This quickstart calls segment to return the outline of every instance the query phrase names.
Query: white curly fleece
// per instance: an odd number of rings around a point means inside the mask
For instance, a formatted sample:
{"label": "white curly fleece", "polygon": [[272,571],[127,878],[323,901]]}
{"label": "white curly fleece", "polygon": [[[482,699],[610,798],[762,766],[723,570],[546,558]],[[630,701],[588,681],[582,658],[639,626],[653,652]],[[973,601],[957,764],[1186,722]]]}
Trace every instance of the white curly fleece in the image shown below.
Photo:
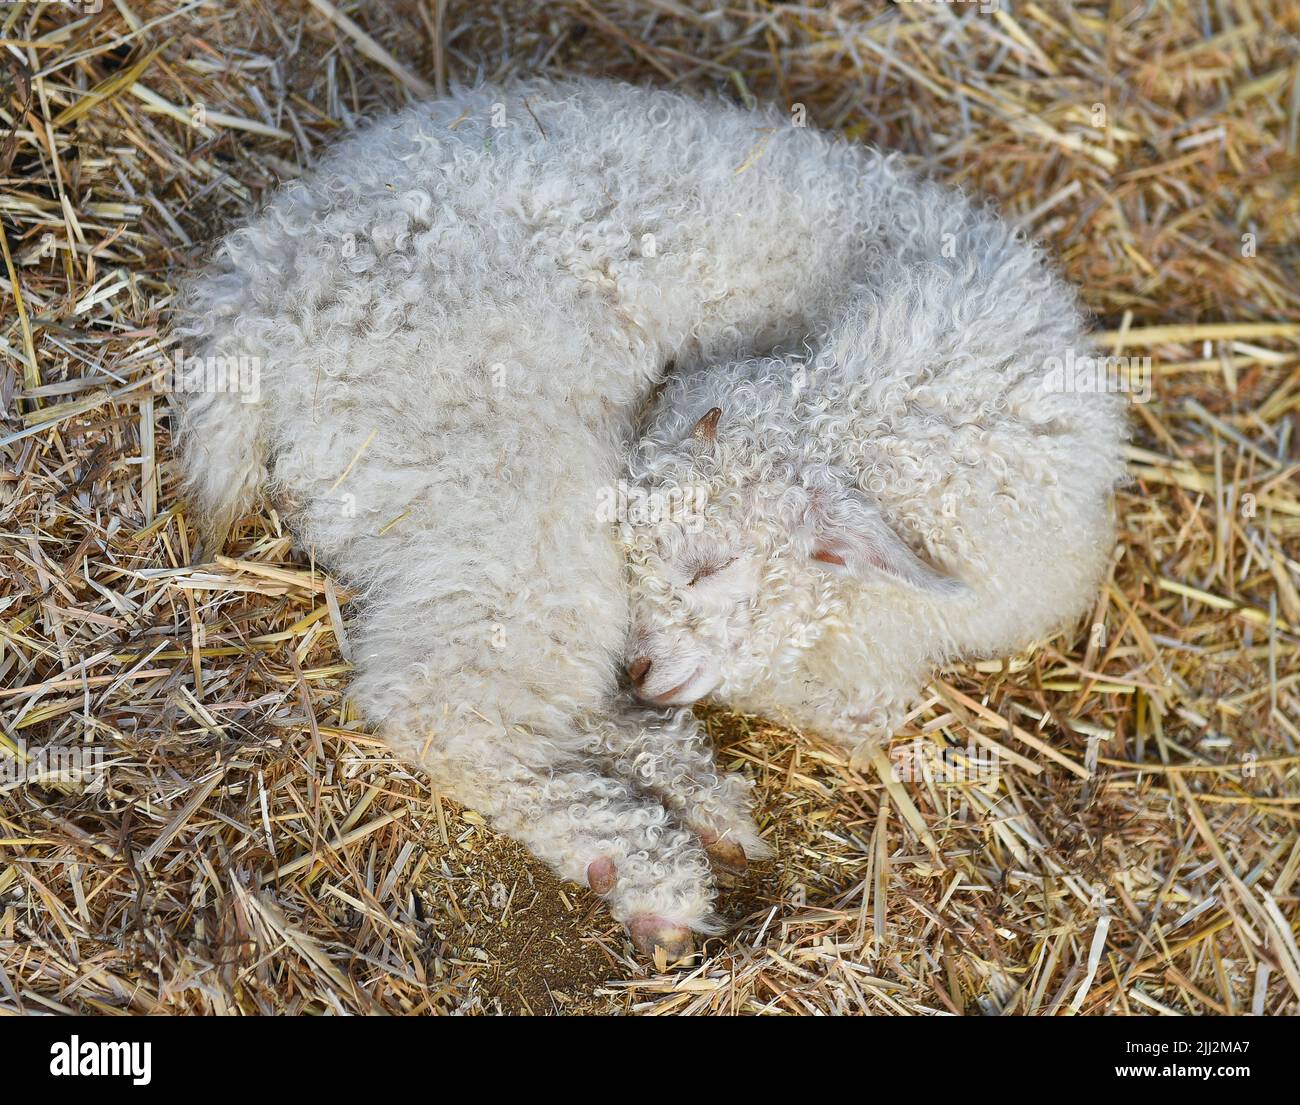
{"label": "white curly fleece", "polygon": [[[959,230],[954,258],[892,258],[860,289],[851,308],[798,354],[754,359],[672,376],[659,398],[646,433],[630,453],[628,477],[633,492],[685,486],[705,491],[700,516],[627,531],[625,545],[633,576],[628,664],[650,661],[639,691],[653,702],[683,704],[708,694],[738,709],[812,729],[852,747],[894,731],[936,666],[960,658],[1009,655],[1054,632],[1090,607],[1114,543],[1110,494],[1121,476],[1126,403],[1114,393],[1061,391],[1052,370],[1065,350],[1091,355],[1073,293],[1001,224],[986,215]],[[721,413],[708,440],[693,438],[692,429],[710,409]]]}
{"label": "white curly fleece", "polygon": [[[919,184],[892,159],[795,126],[784,116],[603,82],[531,82],[503,90],[486,86],[408,108],[339,142],[303,180],[286,185],[257,219],[224,240],[212,269],[188,286],[177,323],[188,355],[260,358],[259,401],[217,392],[179,396],[181,464],[191,499],[215,542],[267,486],[280,500],[302,545],[362,594],[353,626],[356,702],[398,751],[425,765],[449,794],[482,812],[570,880],[612,860],[617,879],[592,878],[623,922],[651,917],[708,931],[715,890],[703,844],[731,843],[761,853],[741,782],[718,774],[690,712],[654,710],[614,694],[631,616],[618,535],[597,519],[598,505],[623,472],[636,412],[672,360],[687,369],[762,355],[833,327],[850,344],[862,290],[889,257],[927,258],[938,226],[993,225],[954,193]],[[988,320],[956,311],[948,319],[978,329]],[[888,421],[899,397],[880,387]],[[889,473],[908,471],[901,444]],[[960,542],[933,552],[960,558]],[[1008,235],[999,248],[1028,253]]]}

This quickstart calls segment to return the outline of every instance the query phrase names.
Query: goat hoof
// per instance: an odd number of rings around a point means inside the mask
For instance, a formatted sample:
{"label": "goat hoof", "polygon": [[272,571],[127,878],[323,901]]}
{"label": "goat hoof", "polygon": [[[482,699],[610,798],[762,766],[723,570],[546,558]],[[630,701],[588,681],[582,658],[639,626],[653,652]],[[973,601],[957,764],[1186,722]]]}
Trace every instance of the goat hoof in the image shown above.
{"label": "goat hoof", "polygon": [[616,882],[616,870],[614,862],[607,857],[601,857],[588,865],[587,872],[588,883],[592,891],[598,895],[607,895],[613,890]]}
{"label": "goat hoof", "polygon": [[693,955],[695,950],[693,936],[689,929],[656,916],[641,916],[632,920],[628,928],[634,945],[642,955],[651,960],[661,969],[668,965]]}
{"label": "goat hoof", "polygon": [[748,862],[743,847],[734,841],[724,840],[718,840],[706,846],[706,851],[714,864],[729,872],[736,874],[742,874],[747,870]]}

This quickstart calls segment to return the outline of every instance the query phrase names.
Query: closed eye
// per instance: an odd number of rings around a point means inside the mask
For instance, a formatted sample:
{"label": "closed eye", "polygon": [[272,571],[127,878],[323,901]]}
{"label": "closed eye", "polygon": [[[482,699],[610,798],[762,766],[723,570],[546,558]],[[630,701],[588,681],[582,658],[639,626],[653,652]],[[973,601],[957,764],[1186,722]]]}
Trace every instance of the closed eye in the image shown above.
{"label": "closed eye", "polygon": [[698,569],[687,584],[687,586],[693,586],[702,580],[714,575],[729,567],[737,561],[740,557],[734,557],[723,563],[705,566]]}

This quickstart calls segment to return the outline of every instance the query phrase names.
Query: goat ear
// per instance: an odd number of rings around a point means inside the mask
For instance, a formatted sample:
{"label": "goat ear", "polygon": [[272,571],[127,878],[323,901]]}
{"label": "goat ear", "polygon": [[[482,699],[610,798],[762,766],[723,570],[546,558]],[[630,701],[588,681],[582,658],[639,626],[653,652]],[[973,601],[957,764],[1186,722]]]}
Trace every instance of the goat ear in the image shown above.
{"label": "goat ear", "polygon": [[713,407],[698,420],[691,432],[691,438],[707,443],[713,443],[716,438],[716,432],[719,421],[722,415],[721,407]]}
{"label": "goat ear", "polygon": [[813,533],[811,560],[835,573],[866,582],[886,577],[918,592],[939,596],[957,597],[969,592],[967,585],[954,577],[943,574],[921,560],[884,521],[876,507],[854,490],[816,495],[809,512]]}

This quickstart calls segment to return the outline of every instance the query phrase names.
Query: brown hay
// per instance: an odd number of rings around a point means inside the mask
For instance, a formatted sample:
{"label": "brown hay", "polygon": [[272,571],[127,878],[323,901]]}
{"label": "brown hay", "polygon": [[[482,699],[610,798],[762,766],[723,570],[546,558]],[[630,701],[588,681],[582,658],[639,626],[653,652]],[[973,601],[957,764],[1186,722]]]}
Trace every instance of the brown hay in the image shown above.
{"label": "brown hay", "polygon": [[[99,784],[45,782],[8,789],[0,806],[0,1009],[9,1011],[262,1012],[629,1011],[647,1013],[1296,1013],[1300,996],[1297,885],[1300,868],[1300,495],[1300,304],[1294,270],[1300,253],[1300,13],[1286,0],[1124,5],[1037,0],[991,15],[973,5],[565,0],[549,3],[114,0],[92,15],[60,4],[0,6],[1,407],[0,540],[0,759],[49,742],[105,747],[112,766]],[[934,173],[993,198],[1056,253],[1097,312],[1115,350],[1154,358],[1154,401],[1136,408],[1131,484],[1119,497],[1122,543],[1092,621],[1017,660],[944,672],[891,751],[918,740],[1004,756],[995,779],[889,781],[885,751],[856,766],[822,742],[732,714],[709,715],[724,760],[754,776],[779,858],[728,894],[736,929],[692,971],[657,975],[631,960],[623,934],[586,892],[562,884],[385,753],[348,710],[339,589],[299,556],[271,511],[246,520],[226,560],[191,569],[192,530],[173,492],[165,401],[152,387],[177,272],[352,120],[453,80],[520,72],[605,74],[805,105],[811,123],[906,151]]]}

